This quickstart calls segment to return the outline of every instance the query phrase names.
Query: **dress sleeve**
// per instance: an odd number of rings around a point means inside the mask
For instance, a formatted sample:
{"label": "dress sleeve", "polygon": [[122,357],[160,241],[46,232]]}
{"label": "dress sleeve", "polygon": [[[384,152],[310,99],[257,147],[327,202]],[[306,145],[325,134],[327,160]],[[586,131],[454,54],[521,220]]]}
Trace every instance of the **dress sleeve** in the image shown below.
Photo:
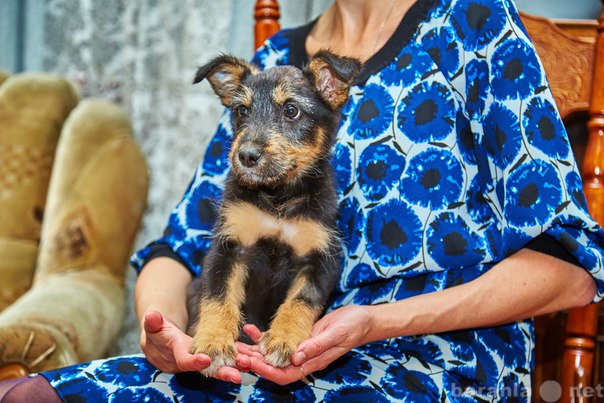
{"label": "dress sleeve", "polygon": [[567,250],[594,278],[597,285],[596,302],[604,296],[604,277],[603,262],[604,232],[588,213],[581,180],[564,126],[559,115],[542,66],[534,48],[511,1],[495,0],[494,4],[505,12],[503,29],[482,49],[466,53],[465,89],[461,91],[466,96],[465,113],[470,119],[472,130],[476,135],[475,144],[479,175],[481,175],[485,198],[498,222],[502,258],[524,247],[532,240],[543,234],[549,235]]}

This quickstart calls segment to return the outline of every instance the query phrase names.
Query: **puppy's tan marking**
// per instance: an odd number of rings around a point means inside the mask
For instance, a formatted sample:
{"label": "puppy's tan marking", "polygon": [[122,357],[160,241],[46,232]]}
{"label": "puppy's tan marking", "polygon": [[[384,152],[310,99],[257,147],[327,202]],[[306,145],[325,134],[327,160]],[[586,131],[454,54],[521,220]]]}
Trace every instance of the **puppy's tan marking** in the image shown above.
{"label": "puppy's tan marking", "polygon": [[212,357],[212,364],[201,372],[207,376],[211,376],[222,366],[234,366],[237,352],[234,345],[239,333],[239,326],[242,319],[241,306],[245,297],[245,281],[247,274],[246,267],[240,263],[235,263],[226,284],[225,299],[205,299],[200,300],[199,315],[200,320],[197,325],[191,349],[192,353],[202,353]]}
{"label": "puppy's tan marking", "polygon": [[227,238],[236,240],[245,246],[250,246],[256,243],[260,238],[275,238],[292,247],[296,255],[303,256],[312,251],[326,251],[330,244],[331,234],[329,230],[320,223],[309,219],[286,219],[278,218],[249,203],[243,202],[230,203],[223,206],[223,215],[225,219],[221,229],[221,234]]}
{"label": "puppy's tan marking", "polygon": [[285,83],[279,82],[275,87],[272,92],[273,102],[277,105],[284,105],[291,97],[291,91]]}
{"label": "puppy's tan marking", "polygon": [[302,174],[307,173],[310,168],[315,164],[318,156],[322,154],[323,148],[327,139],[326,132],[321,128],[319,127],[314,130],[314,141],[300,145],[295,145],[289,143],[284,152],[285,158],[289,160],[296,161],[296,166],[289,175],[293,176],[299,176]]}
{"label": "puppy's tan marking", "polygon": [[239,89],[236,93],[231,100],[232,107],[239,106],[237,105],[242,105],[248,108],[251,108],[253,101],[253,92],[248,86],[241,85]]}
{"label": "puppy's tan marking", "polygon": [[292,356],[301,342],[309,337],[311,333],[312,327],[321,312],[318,307],[310,306],[302,300],[296,299],[307,285],[307,278],[303,275],[298,275],[292,284],[285,301],[278,309],[270,325],[269,329],[262,338],[260,345],[261,351],[265,356],[268,362],[273,365],[279,367],[284,367],[290,364]]}

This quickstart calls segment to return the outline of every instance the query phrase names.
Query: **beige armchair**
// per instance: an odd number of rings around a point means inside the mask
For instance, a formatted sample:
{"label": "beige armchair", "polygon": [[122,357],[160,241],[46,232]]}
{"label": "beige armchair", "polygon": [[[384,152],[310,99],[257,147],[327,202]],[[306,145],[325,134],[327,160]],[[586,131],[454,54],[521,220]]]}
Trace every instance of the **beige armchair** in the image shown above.
{"label": "beige armchair", "polygon": [[79,101],[76,89],[64,78],[38,74],[24,74],[10,77],[0,84],[0,380],[102,357],[119,330],[124,310],[124,276],[132,246],[146,203],[148,177],[146,163],[134,139],[128,116],[113,103],[97,100]]}

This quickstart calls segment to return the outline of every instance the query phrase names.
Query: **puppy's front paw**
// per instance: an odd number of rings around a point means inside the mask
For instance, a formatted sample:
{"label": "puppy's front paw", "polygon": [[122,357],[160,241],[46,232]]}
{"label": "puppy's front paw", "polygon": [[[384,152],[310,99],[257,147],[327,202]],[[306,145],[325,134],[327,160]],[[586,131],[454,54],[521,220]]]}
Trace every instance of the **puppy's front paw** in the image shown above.
{"label": "puppy's front paw", "polygon": [[292,335],[270,333],[270,329],[263,337],[260,342],[260,351],[264,356],[266,362],[273,366],[281,368],[285,367],[291,364],[292,357],[299,345],[303,340],[292,336]]}
{"label": "puppy's front paw", "polygon": [[200,371],[202,375],[210,377],[215,375],[218,370],[219,369],[224,366],[234,367],[237,353],[234,344],[234,340],[203,336],[199,337],[194,337],[190,352],[193,354],[206,354],[212,359],[211,364],[205,369]]}

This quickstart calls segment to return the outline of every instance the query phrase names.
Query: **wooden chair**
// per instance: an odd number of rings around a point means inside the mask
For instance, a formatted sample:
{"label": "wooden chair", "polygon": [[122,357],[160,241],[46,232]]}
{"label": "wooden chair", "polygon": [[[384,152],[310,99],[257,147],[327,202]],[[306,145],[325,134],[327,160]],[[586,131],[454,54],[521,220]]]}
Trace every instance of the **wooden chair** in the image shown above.
{"label": "wooden chair", "polygon": [[279,31],[280,27],[279,21],[280,15],[279,6],[277,0],[257,0],[255,6],[254,19],[255,17],[254,33],[255,45],[255,49],[258,49],[270,36]]}
{"label": "wooden chair", "polygon": [[[587,120],[587,136],[574,138],[570,129],[569,134],[575,155],[580,164],[588,206],[590,213],[600,224],[604,224],[604,10],[599,22],[555,23],[549,20],[524,14],[522,19],[543,63],[561,115],[566,124],[582,116]],[[598,336],[598,319],[599,303],[587,307],[536,318],[536,366],[533,379],[533,401],[539,401],[539,387],[545,380],[556,380],[562,384],[562,402],[583,402],[589,400],[580,396],[579,392],[595,385],[602,382],[600,367]]]}
{"label": "wooden chair", "polygon": [[[543,18],[522,14],[522,19],[543,63],[561,115],[567,124],[579,117],[587,118],[588,133],[584,135],[570,133],[571,141],[575,155],[580,164],[590,213],[600,224],[604,224],[604,11],[598,25],[594,22],[558,23]],[[539,388],[546,380],[555,380],[561,383],[563,392],[561,402],[584,402],[582,398],[571,400],[568,391],[580,390],[604,381],[604,370],[600,370],[600,365],[604,366],[604,360],[599,360],[598,327],[598,304],[587,307],[536,318],[536,365],[533,377],[533,401],[540,401]],[[255,10],[256,25],[255,30],[256,47],[260,46],[266,38],[279,30],[279,8],[277,0],[257,0]]]}

